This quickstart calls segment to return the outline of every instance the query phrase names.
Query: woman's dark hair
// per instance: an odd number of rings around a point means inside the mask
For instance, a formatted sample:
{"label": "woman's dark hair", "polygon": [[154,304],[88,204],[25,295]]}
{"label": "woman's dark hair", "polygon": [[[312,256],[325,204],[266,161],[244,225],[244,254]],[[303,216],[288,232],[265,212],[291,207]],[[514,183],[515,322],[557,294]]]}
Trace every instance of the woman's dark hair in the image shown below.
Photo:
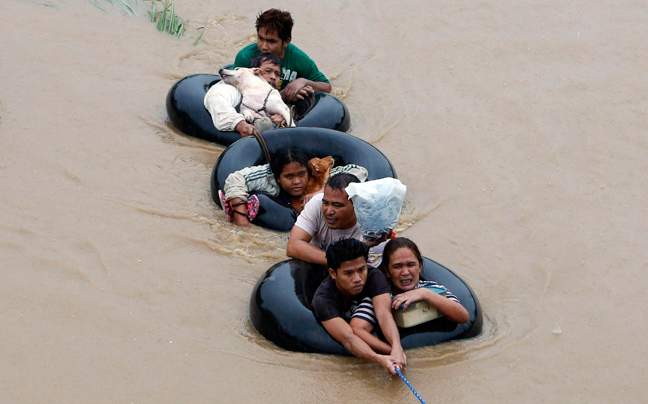
{"label": "woman's dark hair", "polygon": [[279,38],[284,42],[288,41],[291,37],[291,33],[294,22],[289,12],[272,8],[258,15],[255,26],[258,34],[260,27],[264,28],[269,32],[276,32]]}
{"label": "woman's dark hair", "polygon": [[305,153],[297,146],[293,146],[290,148],[282,148],[276,151],[273,155],[270,162],[270,167],[275,179],[278,179],[285,166],[291,163],[295,162],[305,167],[308,171],[309,177],[311,174],[311,170],[308,163],[309,159]]}
{"label": "woman's dark hair", "polygon": [[256,68],[260,67],[262,63],[266,62],[270,62],[272,64],[277,66],[281,66],[281,61],[279,57],[269,52],[265,52],[257,55],[252,58],[249,63],[248,68]]}
{"label": "woman's dark hair", "polygon": [[414,254],[418,261],[421,268],[423,268],[423,260],[420,252],[417,246],[414,242],[407,238],[403,237],[397,237],[390,240],[385,246],[383,252],[382,261],[380,265],[380,269],[386,274],[389,274],[389,264],[392,254],[396,251],[401,248],[407,248],[411,250]]}
{"label": "woman's dark hair", "polygon": [[355,260],[357,258],[364,257],[365,261],[368,259],[369,248],[362,242],[356,239],[349,238],[345,238],[329,245],[326,251],[327,267],[333,269],[337,274],[337,271],[341,266],[343,262]]}

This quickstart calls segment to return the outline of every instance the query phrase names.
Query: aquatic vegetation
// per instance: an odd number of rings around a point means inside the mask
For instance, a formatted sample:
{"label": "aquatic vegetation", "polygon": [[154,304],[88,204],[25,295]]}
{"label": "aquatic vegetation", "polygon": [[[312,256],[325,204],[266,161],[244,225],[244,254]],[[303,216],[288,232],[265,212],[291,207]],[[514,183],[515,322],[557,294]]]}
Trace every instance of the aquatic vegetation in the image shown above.
{"label": "aquatic vegetation", "polygon": [[201,31],[200,34],[194,42],[193,45],[195,46],[200,40],[204,32],[205,28],[206,27],[200,27],[197,29]]}
{"label": "aquatic vegetation", "polygon": [[114,8],[118,8],[126,15],[133,16],[137,16],[142,8],[142,4],[140,0],[88,0],[89,3],[110,14],[110,10]]}
{"label": "aquatic vegetation", "polygon": [[[174,0],[146,0],[151,2],[151,9],[146,11],[146,15],[149,21],[156,23],[156,26],[159,31],[168,33],[179,38],[183,35],[186,30],[183,20],[175,14],[175,5]],[[138,16],[144,8],[142,0],[88,0],[89,3],[108,13],[113,9],[117,8],[124,14],[128,16]],[[204,27],[199,27],[200,34],[193,44],[195,46],[200,40],[204,32]]]}
{"label": "aquatic vegetation", "polygon": [[157,22],[157,29],[162,32],[166,32],[177,37],[181,37],[185,30],[183,21],[175,13],[175,5],[173,0],[165,0],[164,4],[161,11],[157,11],[158,2],[162,2],[158,0],[152,2],[152,8],[147,14],[151,22]]}

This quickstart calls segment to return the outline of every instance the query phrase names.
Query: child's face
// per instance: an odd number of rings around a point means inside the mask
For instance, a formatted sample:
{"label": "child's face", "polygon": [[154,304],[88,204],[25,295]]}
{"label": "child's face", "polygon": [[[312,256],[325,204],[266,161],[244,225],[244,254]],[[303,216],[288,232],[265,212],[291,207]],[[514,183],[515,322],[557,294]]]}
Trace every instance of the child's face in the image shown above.
{"label": "child's face", "polygon": [[283,169],[277,180],[282,189],[292,197],[301,197],[305,193],[309,177],[307,168],[299,163],[295,162],[291,162],[283,167]]}

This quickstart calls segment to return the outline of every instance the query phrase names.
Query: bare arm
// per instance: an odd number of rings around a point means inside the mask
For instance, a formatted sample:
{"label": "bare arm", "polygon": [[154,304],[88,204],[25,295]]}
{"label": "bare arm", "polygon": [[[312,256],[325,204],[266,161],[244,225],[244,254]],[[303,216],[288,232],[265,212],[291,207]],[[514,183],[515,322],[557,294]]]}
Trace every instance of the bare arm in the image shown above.
{"label": "bare arm", "polygon": [[299,78],[289,83],[288,83],[284,89],[280,91],[282,97],[285,102],[294,102],[303,98],[314,92],[323,92],[330,93],[332,89],[331,83],[321,82],[317,82],[305,79],[306,78]]}
{"label": "bare arm", "polygon": [[447,316],[451,320],[461,324],[466,323],[469,319],[469,315],[467,311],[462,305],[435,292],[426,288],[419,288],[397,295],[392,302],[392,308],[399,308],[402,304],[405,311],[413,302],[424,300]]}
{"label": "bare arm", "polygon": [[250,124],[244,120],[242,120],[235,126],[235,130],[239,132],[241,136],[242,137],[251,136],[254,130],[254,126]]}
{"label": "bare arm", "polygon": [[310,243],[312,238],[310,234],[298,226],[293,226],[290,235],[287,246],[286,254],[288,257],[300,259],[307,262],[315,264],[323,265],[327,264],[325,252]]}
{"label": "bare arm", "polygon": [[383,367],[389,374],[396,374],[394,367],[401,369],[391,356],[383,355],[374,352],[362,339],[355,335],[351,327],[346,321],[338,317],[322,322],[322,324],[328,333],[336,340],[357,357],[377,363]]}
{"label": "bare arm", "polygon": [[315,92],[322,92],[329,93],[332,91],[332,87],[330,83],[324,82],[308,81],[307,79],[308,84],[307,85],[311,86]]}
{"label": "bare arm", "polygon": [[373,329],[373,325],[367,321],[360,318],[355,317],[350,320],[350,325],[353,330],[354,334],[355,334],[371,347],[371,349],[378,353],[388,355],[390,354],[392,349],[390,345],[381,340],[371,333]]}
{"label": "bare arm", "polygon": [[391,297],[389,293],[382,294],[372,298],[375,314],[382,332],[388,342],[391,346],[391,357],[399,364],[401,369],[406,368],[406,357],[401,346],[399,333],[392,314],[391,307]]}

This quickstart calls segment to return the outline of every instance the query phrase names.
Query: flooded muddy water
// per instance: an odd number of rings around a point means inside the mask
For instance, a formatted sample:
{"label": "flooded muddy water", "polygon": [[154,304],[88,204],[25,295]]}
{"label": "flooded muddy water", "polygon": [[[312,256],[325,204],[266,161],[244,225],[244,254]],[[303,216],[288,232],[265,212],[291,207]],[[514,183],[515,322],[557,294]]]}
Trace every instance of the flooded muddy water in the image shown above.
{"label": "flooded muddy water", "polygon": [[[209,175],[223,147],[182,135],[168,123],[164,104],[167,92],[178,79],[193,73],[214,73],[255,37],[254,22],[258,12],[275,6],[294,13],[293,42],[316,61],[352,114],[352,134],[373,144],[389,158],[409,192],[397,233],[415,240],[424,254],[450,268],[467,281],[480,299],[486,318],[484,333],[475,339],[408,351],[407,378],[427,402],[493,403],[542,402],[639,403],[648,400],[646,357],[648,328],[642,317],[648,300],[642,288],[648,283],[648,176],[648,78],[648,7],[641,1],[564,2],[529,0],[513,3],[402,2],[294,1],[242,3],[176,0],[176,13],[186,21],[188,30],[181,39],[158,32],[143,16],[127,17],[115,9],[107,13],[83,0],[6,0],[1,16],[0,109],[0,259],[4,281],[0,283],[0,402],[7,403],[311,403],[417,402],[405,383],[374,365],[352,358],[293,353],[275,347],[256,332],[248,319],[249,297],[256,280],[273,264],[285,258],[286,234],[230,225],[209,196]],[[194,46],[200,27],[206,27],[201,40]]]}

